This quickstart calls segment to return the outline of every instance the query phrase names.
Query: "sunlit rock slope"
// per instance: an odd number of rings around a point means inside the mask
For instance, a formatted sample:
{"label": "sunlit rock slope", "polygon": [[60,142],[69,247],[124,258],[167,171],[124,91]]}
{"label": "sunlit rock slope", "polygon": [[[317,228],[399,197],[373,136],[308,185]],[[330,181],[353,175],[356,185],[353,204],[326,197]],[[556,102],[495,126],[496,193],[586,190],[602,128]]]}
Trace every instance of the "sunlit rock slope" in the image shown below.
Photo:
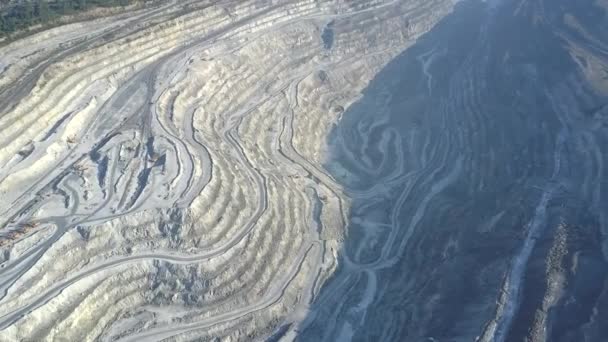
{"label": "sunlit rock slope", "polygon": [[0,341],[81,341],[206,340],[219,337],[234,340],[264,339],[283,326],[290,326],[293,334],[337,266],[351,205],[342,185],[325,168],[328,133],[377,72],[453,9],[451,1],[329,1],[239,1],[173,1],[161,6],[102,19],[59,27],[18,41],[0,49],[0,218],[2,223],[0,285]]}

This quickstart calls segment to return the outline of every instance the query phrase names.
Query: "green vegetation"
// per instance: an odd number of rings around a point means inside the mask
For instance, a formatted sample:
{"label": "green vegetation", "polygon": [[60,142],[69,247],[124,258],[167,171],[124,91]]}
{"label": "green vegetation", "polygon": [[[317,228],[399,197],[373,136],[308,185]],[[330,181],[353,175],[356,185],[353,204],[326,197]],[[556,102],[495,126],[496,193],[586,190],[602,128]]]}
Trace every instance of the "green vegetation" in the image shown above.
{"label": "green vegetation", "polygon": [[27,0],[25,1],[8,5],[0,11],[0,36],[6,35],[17,31],[26,29],[33,25],[40,24],[45,25],[50,24],[58,18],[65,15],[74,14],[95,7],[107,7],[126,6],[133,2],[133,0]]}

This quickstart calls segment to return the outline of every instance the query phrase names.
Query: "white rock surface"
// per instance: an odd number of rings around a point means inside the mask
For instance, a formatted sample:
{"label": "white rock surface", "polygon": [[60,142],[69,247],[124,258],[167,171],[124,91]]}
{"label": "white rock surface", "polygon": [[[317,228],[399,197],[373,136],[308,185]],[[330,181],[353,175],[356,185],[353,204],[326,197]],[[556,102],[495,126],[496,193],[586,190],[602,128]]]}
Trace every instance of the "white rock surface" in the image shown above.
{"label": "white rock surface", "polygon": [[[0,279],[0,341],[89,341],[206,340],[218,337],[228,341],[262,339],[282,325],[303,320],[321,287],[336,269],[350,209],[344,186],[326,171],[341,165],[324,165],[328,159],[326,138],[331,129],[379,70],[452,10],[452,0],[407,1],[245,0],[241,1],[185,1],[156,8],[52,29],[0,48],[0,65],[7,67],[0,75],[0,90],[5,90],[0,118],[0,222],[3,234]],[[376,290],[374,273],[368,273],[369,295],[359,306],[363,311]],[[423,63],[431,63],[433,55],[426,55]]]}

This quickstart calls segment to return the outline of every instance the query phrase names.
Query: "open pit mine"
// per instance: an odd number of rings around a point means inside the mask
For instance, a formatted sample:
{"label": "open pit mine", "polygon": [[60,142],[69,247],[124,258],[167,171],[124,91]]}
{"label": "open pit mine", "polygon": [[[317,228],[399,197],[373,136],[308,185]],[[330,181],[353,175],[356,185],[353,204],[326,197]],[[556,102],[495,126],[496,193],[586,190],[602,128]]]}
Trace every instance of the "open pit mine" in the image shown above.
{"label": "open pit mine", "polygon": [[0,42],[0,341],[402,341],[407,342],[608,341],[608,191],[608,168],[603,161],[608,155],[608,0],[179,0],[121,7],[6,38]]}

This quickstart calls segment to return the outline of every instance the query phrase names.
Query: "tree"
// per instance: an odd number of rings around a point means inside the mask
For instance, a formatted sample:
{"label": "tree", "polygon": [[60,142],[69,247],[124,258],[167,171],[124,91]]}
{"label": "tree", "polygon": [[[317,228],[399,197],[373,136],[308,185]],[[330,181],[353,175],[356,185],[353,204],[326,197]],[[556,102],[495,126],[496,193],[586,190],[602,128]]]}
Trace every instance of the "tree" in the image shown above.
{"label": "tree", "polygon": [[71,8],[70,1],[68,0],[61,0],[61,14],[64,15],[70,12]]}
{"label": "tree", "polygon": [[37,8],[38,10],[38,15],[42,23],[46,23],[49,21],[50,17],[49,6],[47,1],[45,0],[38,0]]}
{"label": "tree", "polygon": [[6,27],[6,22],[4,16],[0,15],[0,34],[4,34],[6,30],[5,25]]}
{"label": "tree", "polygon": [[20,14],[19,16],[21,20],[20,25],[21,23],[25,27],[29,26],[32,22],[32,20],[34,12],[33,6],[31,1],[26,1],[20,9]]}
{"label": "tree", "polygon": [[79,0],[78,4],[78,8],[81,10],[85,10],[87,8],[87,4],[86,0]]}
{"label": "tree", "polygon": [[11,16],[5,18],[5,31],[8,32],[14,32],[15,30],[15,18]]}

